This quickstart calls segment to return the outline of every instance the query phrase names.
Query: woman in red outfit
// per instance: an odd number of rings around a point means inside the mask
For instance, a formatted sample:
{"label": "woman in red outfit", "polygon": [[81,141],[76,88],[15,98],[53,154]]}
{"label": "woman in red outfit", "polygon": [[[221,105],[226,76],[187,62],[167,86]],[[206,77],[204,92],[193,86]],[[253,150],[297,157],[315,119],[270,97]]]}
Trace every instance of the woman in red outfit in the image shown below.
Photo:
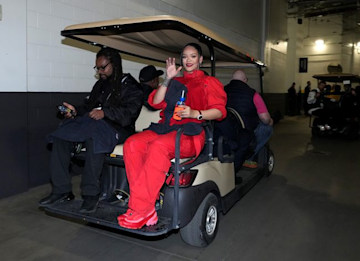
{"label": "woman in red outfit", "polygon": [[[203,60],[201,48],[198,44],[190,43],[182,49],[181,60],[182,67],[176,68],[175,58],[167,58],[166,63],[166,77],[162,85],[151,93],[148,100],[149,104],[156,109],[161,109],[161,120],[157,123],[152,123],[150,127],[142,132],[129,137],[124,144],[124,158],[130,190],[130,198],[127,212],[118,217],[118,222],[120,226],[132,229],[138,229],[146,225],[155,225],[158,219],[155,209],[155,201],[164,182],[168,171],[171,165],[171,159],[175,157],[175,138],[177,129],[183,126],[184,132],[181,138],[180,145],[180,158],[192,157],[199,154],[204,145],[205,135],[201,123],[205,120],[220,120],[226,117],[226,94],[223,89],[223,85],[214,77],[207,76],[199,68]],[[176,113],[182,119],[178,120],[173,118],[174,109],[183,92],[186,97],[185,105],[179,105],[184,109]],[[185,71],[183,77],[175,77],[183,67]]]}

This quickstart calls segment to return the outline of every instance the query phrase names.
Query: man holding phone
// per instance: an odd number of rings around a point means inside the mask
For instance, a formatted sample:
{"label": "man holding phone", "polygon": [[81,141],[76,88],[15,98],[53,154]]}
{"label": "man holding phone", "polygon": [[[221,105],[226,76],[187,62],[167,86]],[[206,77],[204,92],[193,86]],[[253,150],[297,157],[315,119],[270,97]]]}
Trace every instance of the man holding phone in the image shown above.
{"label": "man holding phone", "polygon": [[43,207],[62,201],[70,201],[74,198],[69,170],[71,155],[75,142],[84,142],[86,146],[86,156],[81,185],[82,196],[84,200],[79,212],[90,213],[95,211],[98,203],[100,191],[99,181],[106,153],[111,153],[116,145],[122,143],[135,132],[135,122],[141,110],[143,93],[141,86],[131,75],[123,73],[121,57],[117,51],[110,48],[103,48],[96,54],[96,64],[94,68],[100,78],[95,84],[89,96],[82,105],[76,107],[64,101],[59,108],[66,119],[58,129],[49,135],[49,139],[53,144],[50,162],[50,170],[52,186],[52,193],[39,201],[39,205]]}

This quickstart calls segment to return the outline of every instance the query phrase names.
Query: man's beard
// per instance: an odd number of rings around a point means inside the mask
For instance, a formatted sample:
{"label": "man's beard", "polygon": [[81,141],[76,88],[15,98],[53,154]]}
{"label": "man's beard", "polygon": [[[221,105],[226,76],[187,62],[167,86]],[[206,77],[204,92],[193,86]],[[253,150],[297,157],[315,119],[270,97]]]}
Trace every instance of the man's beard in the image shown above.
{"label": "man's beard", "polygon": [[103,80],[107,80],[109,77],[105,74],[99,74],[99,78]]}

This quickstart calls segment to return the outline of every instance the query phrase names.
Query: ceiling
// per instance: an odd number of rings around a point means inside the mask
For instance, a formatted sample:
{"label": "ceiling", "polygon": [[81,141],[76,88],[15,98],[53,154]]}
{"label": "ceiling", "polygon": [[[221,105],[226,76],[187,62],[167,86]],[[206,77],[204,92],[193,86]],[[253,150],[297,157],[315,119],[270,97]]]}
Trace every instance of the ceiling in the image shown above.
{"label": "ceiling", "polygon": [[288,17],[293,17],[297,18],[301,20],[302,18],[315,19],[319,17],[326,17],[330,19],[336,15],[342,15],[343,27],[343,33],[347,32],[348,33],[352,34],[358,38],[360,31],[360,0],[297,0],[287,0],[288,4],[288,9],[287,13]]}
{"label": "ceiling", "polygon": [[288,0],[288,15],[291,16],[301,18],[306,18],[323,16],[335,14],[351,14],[360,13],[360,0],[321,0],[323,1],[315,0]]}

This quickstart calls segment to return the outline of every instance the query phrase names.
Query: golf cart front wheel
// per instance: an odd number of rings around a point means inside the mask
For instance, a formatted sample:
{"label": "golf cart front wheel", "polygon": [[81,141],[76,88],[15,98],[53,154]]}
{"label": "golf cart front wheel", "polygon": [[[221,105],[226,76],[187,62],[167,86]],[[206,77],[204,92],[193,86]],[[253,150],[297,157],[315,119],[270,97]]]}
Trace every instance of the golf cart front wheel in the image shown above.
{"label": "golf cart front wheel", "polygon": [[217,233],[219,220],[218,205],[218,199],[213,193],[209,193],[202,202],[192,220],[184,227],[180,229],[180,234],[183,240],[187,243],[194,246],[200,247],[204,247],[210,244],[214,239]]}

